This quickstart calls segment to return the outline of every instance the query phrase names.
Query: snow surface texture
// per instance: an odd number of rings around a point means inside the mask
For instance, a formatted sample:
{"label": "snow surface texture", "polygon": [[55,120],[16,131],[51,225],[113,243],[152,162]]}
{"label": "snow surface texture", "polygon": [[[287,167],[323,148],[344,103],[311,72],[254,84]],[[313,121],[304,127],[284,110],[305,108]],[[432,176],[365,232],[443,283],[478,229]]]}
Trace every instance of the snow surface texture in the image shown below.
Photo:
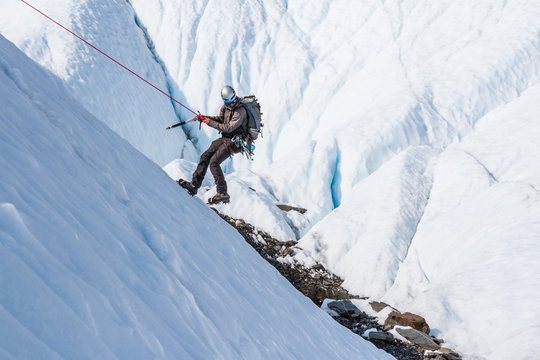
{"label": "snow surface texture", "polygon": [[[450,146],[439,158],[434,170],[434,183],[429,203],[420,222],[407,257],[398,272],[393,286],[383,299],[426,314],[440,332],[457,344],[468,344],[470,353],[484,354],[487,359],[527,359],[536,357],[540,348],[540,309],[538,305],[540,284],[540,162],[539,136],[540,84],[523,93],[518,99],[488,114],[478,121],[475,130],[460,143]],[[470,334],[490,334],[471,342]]]}
{"label": "snow surface texture", "polygon": [[345,279],[344,286],[356,292],[376,297],[382,296],[387,288],[392,285],[401,262],[407,255],[410,243],[415,233],[417,223],[427,202],[432,179],[426,174],[429,160],[437,153],[427,147],[412,147],[384,165],[371,176],[357,185],[350,198],[345,200],[340,207],[314,226],[311,230],[299,243],[299,247],[305,249],[296,258],[312,267],[314,260],[326,264]]}
{"label": "snow surface texture", "polygon": [[[321,260],[327,268],[345,277],[348,288],[363,295],[383,295],[405,310],[417,309],[440,334],[468,356],[489,359],[530,359],[526,351],[538,352],[538,306],[528,307],[530,318],[524,319],[522,309],[539,300],[536,280],[528,275],[538,272],[538,210],[536,199],[538,168],[537,88],[540,78],[540,2],[534,0],[454,1],[306,1],[282,2],[138,0],[107,2],[115,16],[104,16],[104,1],[41,1],[52,14],[99,40],[96,45],[114,43],[113,47],[167,85],[173,95],[205,113],[215,114],[220,107],[219,90],[226,82],[243,94],[254,92],[261,99],[265,122],[264,138],[258,141],[253,164],[239,156],[225,166],[228,171],[252,169],[248,185],[269,196],[264,204],[271,213],[269,200],[307,207],[308,213],[298,221],[289,221],[306,251],[298,256],[305,261]],[[33,58],[60,76],[88,109],[161,166],[177,157],[160,154],[179,154],[191,162],[216,133],[208,130],[195,132],[196,125],[186,127],[198,150],[193,149],[179,131],[161,134],[164,123],[177,120],[171,104],[112,66],[72,39],[14,1],[1,4],[0,31]],[[114,81],[109,85],[135,92],[123,98],[123,90],[107,93],[88,79],[87,74]],[[260,223],[281,238],[290,236],[278,215]],[[239,186],[245,173],[229,174],[231,189],[243,197],[250,192]],[[264,214],[268,210],[234,206],[228,208],[239,217]],[[148,115],[133,121],[118,110],[117,103],[131,103],[135,117],[148,109]],[[531,331],[509,336],[505,329],[524,329],[531,325]],[[156,45],[144,61],[142,57],[149,45],[143,33]],[[481,314],[491,314],[489,337],[482,327],[488,325]],[[134,28],[134,12],[145,31]],[[508,277],[516,279],[508,292]],[[127,123],[134,136],[124,134]],[[491,259],[475,259],[490,253]],[[29,19],[22,27],[19,18]]]}
{"label": "snow surface texture", "polygon": [[[293,214],[286,214],[276,206],[277,201],[261,178],[248,171],[226,176],[228,184],[228,192],[231,196],[231,203],[214,205],[217,210],[234,218],[241,219],[250,224],[255,224],[257,228],[270,234],[280,241],[295,240],[297,236],[293,230],[299,227]],[[163,168],[172,179],[185,179],[190,180],[193,173],[196,168],[196,164],[178,158]],[[216,194],[213,180],[209,170],[197,195],[202,201],[207,202],[210,197]]]}
{"label": "snow surface texture", "polygon": [[[312,219],[316,221],[330,212],[350,195],[355,185],[401,151],[412,145],[444,146],[467,133],[481,116],[497,106],[506,103],[540,79],[538,40],[540,5],[537,1],[495,1],[476,3],[465,1],[365,1],[355,4],[345,1],[246,2],[242,1],[159,1],[131,0],[171,76],[181,87],[189,103],[196,104],[211,113],[219,108],[219,88],[226,83],[233,85],[240,94],[255,93],[262,101],[265,120],[265,139],[258,143],[254,169],[267,173],[276,194],[282,201],[298,203],[311,210]],[[244,167],[244,161],[237,158],[235,167]]]}
{"label": "snow surface texture", "polygon": [[298,292],[248,245],[237,232],[200,201],[186,194],[159,168],[85,110],[65,90],[60,80],[34,63],[0,35],[0,179],[0,358],[5,359],[291,359],[336,358],[391,359],[391,357],[342,327]]}
{"label": "snow surface texture", "polygon": [[540,310],[537,305],[540,267],[540,175],[538,138],[540,134],[540,124],[538,120],[540,89],[538,85],[526,91],[516,100],[488,114],[478,121],[473,132],[459,143],[451,145],[434,161],[426,181],[423,149],[411,149],[383,166],[354,189],[359,193],[318,224],[300,241],[299,246],[306,250],[296,257],[308,263],[314,259],[320,260],[346,279],[344,285],[354,292],[377,297],[402,309],[422,314],[434,328],[435,334],[450,340],[451,346],[469,354],[477,354],[489,359],[533,359],[540,349]]}
{"label": "snow surface texture", "polygon": [[[165,128],[179,120],[171,100],[55,24],[20,1],[3,1],[0,7],[0,32],[14,43],[30,57],[50,70],[62,79],[72,95],[92,113],[151,159],[162,166],[179,156],[193,160],[197,159],[197,152],[182,130],[165,132]],[[167,93],[172,93],[174,86],[155,51],[152,44],[128,2],[121,0],[102,1],[98,0],[49,0],[45,1],[28,1],[33,5],[101,50]],[[174,91],[175,99],[183,100],[182,93]]]}
{"label": "snow surface texture", "polygon": [[[218,88],[228,82],[242,93],[255,92],[262,101],[266,124],[264,141],[258,143],[254,169],[262,175],[276,199],[308,207],[308,220],[300,246],[306,250],[296,257],[308,263],[317,260],[346,279],[344,286],[362,295],[385,296],[397,306],[419,312],[463,354],[491,359],[526,358],[538,351],[538,307],[532,304],[538,300],[539,247],[538,211],[535,180],[539,175],[537,139],[540,135],[532,107],[536,95],[529,95],[531,104],[519,96],[540,81],[540,4],[536,1],[495,1],[475,3],[464,1],[371,1],[354,4],[343,1],[245,3],[235,2],[163,1],[158,4],[135,0],[133,4],[156,43],[156,49],[193,104],[203,102],[209,110],[219,108]],[[503,108],[512,102],[512,110],[484,130],[484,135],[439,153],[475,130],[476,123],[492,110]],[[496,175],[498,168],[511,169],[520,185],[502,186]],[[426,263],[439,270],[440,275],[426,273]],[[523,318],[522,308],[535,309],[528,320]],[[487,324],[482,314],[506,314],[493,317]],[[237,156],[235,167],[244,167],[245,161]],[[508,335],[508,327],[521,335]],[[462,284],[458,291],[449,284]],[[481,262],[476,257],[491,254]],[[522,327],[534,330],[523,334]],[[170,47],[170,41],[181,46]]]}

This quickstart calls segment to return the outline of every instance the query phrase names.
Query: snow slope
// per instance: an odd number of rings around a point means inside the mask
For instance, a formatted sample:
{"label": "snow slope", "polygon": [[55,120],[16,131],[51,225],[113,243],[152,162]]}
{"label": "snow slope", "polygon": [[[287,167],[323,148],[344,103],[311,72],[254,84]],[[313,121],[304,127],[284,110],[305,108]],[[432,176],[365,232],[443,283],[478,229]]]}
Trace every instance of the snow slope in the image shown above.
{"label": "snow slope", "polygon": [[[438,159],[434,169],[434,182],[429,203],[419,224],[407,257],[400,268],[393,286],[384,298],[389,301],[426,314],[442,333],[469,353],[481,354],[488,359],[534,359],[540,350],[540,310],[538,306],[540,282],[540,166],[540,148],[538,144],[540,125],[538,118],[540,111],[540,84],[526,91],[516,100],[489,113],[478,121],[473,133],[458,144],[450,146]],[[472,340],[470,334],[486,334]]]}
{"label": "snow slope", "polygon": [[[257,143],[257,155],[252,166],[238,156],[234,161],[234,168],[241,169],[252,167],[270,184],[280,201],[296,203],[310,209],[310,223],[315,223],[350,197],[355,185],[397,154],[410,146],[424,145],[443,147],[467,133],[478,119],[490,110],[509,101],[540,79],[538,40],[540,5],[534,1],[494,1],[475,4],[465,1],[367,1],[356,4],[344,1],[247,2],[241,1],[141,1],[56,0],[36,5],[123,62],[193,108],[209,114],[217,113],[220,105],[219,89],[228,82],[242,94],[255,92],[262,101],[265,118],[265,138]],[[195,125],[185,127],[195,143],[196,150],[180,129],[164,132],[164,126],[177,120],[171,101],[18,1],[1,5],[0,31],[33,58],[60,76],[85,107],[145,154],[162,166],[179,157],[194,161],[215,134],[212,130],[197,131]],[[193,116],[189,112],[176,109],[182,119]],[[30,26],[21,27],[19,18],[29,19]]]}
{"label": "snow slope", "polygon": [[[219,107],[219,88],[228,82],[242,94],[253,92],[261,99],[265,118],[265,139],[257,143],[257,155],[253,167],[271,183],[278,198],[303,205],[310,210],[312,222],[318,221],[349,197],[355,185],[408,146],[426,145],[442,147],[469,132],[475,122],[488,111],[513,99],[540,79],[539,44],[538,38],[540,6],[537,1],[494,1],[475,3],[467,1],[365,1],[358,3],[343,1],[246,2],[238,0],[226,1],[153,1],[131,0],[133,5],[154,41],[156,50],[191,104],[197,104],[204,113],[215,113]],[[244,160],[236,159],[236,167],[245,167]]]}
{"label": "snow slope", "polygon": [[[155,90],[20,1],[3,1],[0,7],[0,32],[14,43],[30,57],[50,70],[61,78],[69,91],[83,106],[151,159],[162,166],[179,156],[193,160],[197,159],[197,152],[181,130],[166,132],[165,128],[179,120],[170,99]],[[166,70],[154,50],[151,41],[146,35],[129,3],[121,0],[104,1],[96,0],[50,0],[46,1],[29,1],[29,3],[85,39],[165,92],[172,93],[182,102],[183,97],[169,78]]]}
{"label": "snow slope", "polygon": [[[298,222],[303,219],[295,220],[292,215],[286,214],[276,206],[278,202],[271,192],[271,188],[255,174],[249,171],[237,173],[226,176],[228,191],[232,200],[229,204],[221,204],[213,206],[220,212],[237,219],[241,219],[261,230],[270,234],[280,241],[296,240],[297,235],[293,230],[299,227]],[[185,160],[177,159],[163,168],[172,179],[191,179],[191,175],[195,171],[197,164]],[[213,178],[209,170],[202,184],[202,188],[197,195],[202,201],[207,202],[209,198],[216,194]]]}
{"label": "snow slope", "polygon": [[472,358],[499,359],[533,359],[540,349],[540,309],[537,305],[540,267],[540,174],[538,138],[540,134],[539,110],[540,84],[523,93],[518,99],[491,112],[477,122],[474,131],[460,142],[452,145],[439,155],[431,153],[430,162],[425,150],[412,148],[393,159],[355,187],[355,196],[317,224],[298,244],[304,249],[296,258],[307,263],[318,260],[346,279],[343,285],[354,292],[381,299],[399,308],[422,314],[435,329],[435,333],[450,342],[453,347]]}
{"label": "snow slope", "polygon": [[158,167],[89,113],[70,96],[59,80],[29,59],[4,37],[0,36],[0,193],[0,358],[5,359],[179,359],[337,358],[388,359],[392,358],[339,325],[297,291],[243,241],[239,234],[202,203],[186,194]]}
{"label": "snow slope", "polygon": [[[257,142],[255,161],[251,164],[238,155],[225,169],[242,171],[228,176],[233,194],[261,204],[254,212],[248,205],[228,208],[238,217],[251,216],[280,239],[298,236],[305,251],[297,256],[304,261],[320,260],[330,269],[345,277],[348,288],[363,295],[382,296],[405,310],[417,309],[456,348],[470,357],[504,359],[513,351],[511,358],[528,359],[524,342],[533,353],[538,350],[537,324],[524,318],[520,308],[538,300],[537,280],[530,277],[531,271],[538,273],[538,213],[536,198],[538,171],[537,85],[540,81],[540,2],[532,0],[456,1],[412,1],[402,0],[347,2],[342,0],[245,2],[238,0],[140,1],[114,2],[53,0],[47,2],[46,10],[99,40],[99,44],[114,43],[113,48],[139,64],[158,82],[165,82],[176,97],[204,113],[215,113],[220,108],[219,89],[228,82],[242,94],[253,92],[261,99],[265,120],[265,137]],[[14,2],[0,4],[0,31],[32,57],[60,76],[88,110],[98,116],[150,158],[163,165],[179,155],[192,162],[216,132],[187,128],[197,146],[195,151],[179,131],[164,135],[156,129],[175,119],[170,103],[142,87],[125,98],[119,90],[106,94],[83,75],[90,72],[99,78],[112,79],[112,87],[132,91],[136,83],[89,51],[73,51],[81,46]],[[301,219],[287,219],[272,210],[272,202],[286,202],[309,209]],[[128,124],[133,137],[126,136],[126,119],[114,104],[126,101],[137,115],[146,109],[161,116],[143,116]],[[147,41],[133,24],[134,13],[155,47],[146,58]],[[481,312],[498,314],[490,324],[496,329],[486,336]],[[167,167],[169,174],[189,175],[188,167],[174,163]],[[532,328],[516,337],[503,332],[507,329]],[[37,25],[21,26],[19,18],[37,20]],[[166,71],[155,69],[154,54]],[[111,112],[99,113],[103,101]],[[488,260],[482,257],[487,248],[493,249]],[[261,196],[247,191],[245,185],[253,187]],[[538,317],[536,307],[532,306],[532,315]],[[128,39],[134,44],[116,43]],[[517,280],[511,285],[507,275]]]}
{"label": "snow slope", "polygon": [[[538,282],[531,274],[538,273],[538,211],[534,181],[499,187],[495,168],[512,166],[515,179],[538,177],[537,127],[534,86],[540,82],[540,4],[536,1],[365,1],[360,4],[342,1],[296,2],[184,1],[181,5],[165,0],[158,4],[135,0],[131,1],[156,44],[156,49],[193,104],[204,103],[208,113],[219,106],[219,87],[228,82],[242,93],[255,92],[262,101],[266,124],[264,140],[258,142],[254,168],[270,188],[275,201],[290,202],[308,208],[308,220],[299,232],[303,251],[296,258],[307,263],[317,260],[346,279],[344,285],[358,294],[384,298],[401,308],[422,313],[441,336],[469,358],[500,359],[512,358],[527,359],[538,352],[538,323],[523,317],[538,299]],[[464,151],[446,147],[478,132],[486,114],[500,111],[512,103],[504,119],[495,122]],[[488,246],[493,249],[488,259],[477,260]],[[505,314],[485,322],[482,314]],[[245,161],[237,156],[234,167],[245,168]],[[525,328],[532,330],[518,336],[507,333]],[[538,318],[537,306],[529,315]],[[516,246],[509,252],[508,245],[517,242]],[[426,273],[427,263],[434,274]],[[434,219],[439,212],[447,215]]]}
{"label": "snow slope", "polygon": [[326,264],[331,269],[345,279],[343,286],[356,293],[377,298],[383,295],[392,284],[403,260],[406,256],[419,219],[428,200],[432,181],[430,174],[430,162],[437,153],[427,146],[409,148],[386,163],[372,175],[355,186],[351,197],[343,202],[341,206],[315,225],[301,240],[298,245],[304,250],[296,258],[308,265],[314,265],[314,261]]}

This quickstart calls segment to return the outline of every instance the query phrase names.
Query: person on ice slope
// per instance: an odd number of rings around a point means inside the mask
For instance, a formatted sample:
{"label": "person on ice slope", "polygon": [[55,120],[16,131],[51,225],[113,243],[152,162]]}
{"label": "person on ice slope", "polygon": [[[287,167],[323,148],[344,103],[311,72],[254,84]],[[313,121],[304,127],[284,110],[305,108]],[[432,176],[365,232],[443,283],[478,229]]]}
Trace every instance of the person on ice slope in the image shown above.
{"label": "person on ice slope", "polygon": [[212,204],[221,203],[227,203],[231,200],[227,190],[227,184],[222,170],[220,164],[234,154],[242,151],[241,145],[237,145],[236,138],[243,135],[248,122],[248,116],[245,107],[241,105],[233,88],[227,85],[222,88],[221,95],[224,103],[218,116],[201,116],[200,120],[209,126],[220,131],[221,137],[213,141],[209,147],[201,156],[197,167],[192,176],[191,182],[181,179],[177,180],[177,183],[188,191],[192,196],[196,194],[200,187],[209,166],[214,178],[218,193],[207,201]]}

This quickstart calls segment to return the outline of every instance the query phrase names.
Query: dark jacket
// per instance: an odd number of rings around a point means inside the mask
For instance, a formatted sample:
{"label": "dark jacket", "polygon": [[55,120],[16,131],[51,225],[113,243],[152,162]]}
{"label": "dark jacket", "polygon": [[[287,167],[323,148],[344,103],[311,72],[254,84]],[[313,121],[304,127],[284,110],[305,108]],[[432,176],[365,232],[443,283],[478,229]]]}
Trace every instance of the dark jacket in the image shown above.
{"label": "dark jacket", "polygon": [[220,131],[223,137],[231,138],[238,134],[242,134],[245,130],[248,120],[248,116],[245,107],[238,103],[232,108],[226,105],[223,105],[220,111],[220,116],[204,116],[210,119],[209,126]]}

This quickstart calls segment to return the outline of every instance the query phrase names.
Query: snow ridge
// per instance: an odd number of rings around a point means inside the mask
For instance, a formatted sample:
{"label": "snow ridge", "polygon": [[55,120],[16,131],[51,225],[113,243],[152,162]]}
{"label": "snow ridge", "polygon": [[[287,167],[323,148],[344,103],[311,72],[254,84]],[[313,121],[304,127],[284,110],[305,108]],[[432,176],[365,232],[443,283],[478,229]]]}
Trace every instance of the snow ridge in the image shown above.
{"label": "snow ridge", "polygon": [[360,357],[368,359],[391,359],[388,355],[338,325],[297,291],[249,247],[236,231],[225,223],[202,202],[187,195],[157,166],[89,113],[68,94],[61,81],[29,59],[4,38],[0,36],[0,162],[2,169],[0,187],[0,354],[6,358],[85,359],[148,358],[173,359],[221,358],[226,359],[250,358],[326,359]]}
{"label": "snow ridge", "polygon": [[[531,0],[496,0],[491,2],[370,0],[357,4],[340,0],[280,2],[206,1],[131,1],[132,9],[124,2],[52,0],[46,6],[57,19],[70,19],[76,29],[108,50],[114,48],[127,57],[135,69],[146,69],[153,79],[190,104],[200,105],[202,113],[215,114],[221,103],[218,90],[225,84],[233,85],[240,94],[255,93],[261,101],[265,118],[265,138],[257,142],[257,156],[252,163],[239,156],[226,165],[233,198],[243,199],[242,206],[230,206],[230,215],[250,221],[281,240],[299,237],[306,252],[297,255],[308,262],[318,258],[326,268],[345,276],[348,286],[363,295],[382,296],[399,308],[418,312],[461,352],[473,358],[499,359],[535,357],[527,351],[538,337],[534,323],[524,339],[507,339],[502,332],[490,331],[478,314],[506,311],[489,324],[518,331],[530,323],[508,303],[534,309],[535,296],[538,250],[533,241],[538,230],[537,191],[539,187],[537,105],[540,76],[540,2]],[[135,83],[40,21],[30,21],[21,29],[18,18],[35,18],[17,5],[5,3],[0,14],[0,31],[30,56],[61,77],[87,109],[161,166],[183,153],[185,159],[175,161],[166,169],[182,176],[190,176],[186,159],[194,161],[216,132],[203,127],[205,133],[196,133],[192,125],[186,130],[200,141],[195,148],[182,131],[164,134],[162,129],[178,118],[178,112],[164,99]],[[168,78],[148,51],[147,40],[133,22],[134,10],[168,73]],[[283,202],[309,209],[304,215],[279,212],[274,204]],[[202,198],[212,194],[212,182],[207,180]],[[104,82],[112,85],[110,89],[97,86]],[[81,158],[89,157],[78,149]]]}
{"label": "snow ridge", "polygon": [[[72,96],[76,97],[87,109],[156,163],[164,165],[181,153],[193,161],[199,156],[182,131],[164,132],[165,127],[175,122],[177,117],[169,99],[57,26],[19,1],[3,3],[0,15],[0,31],[32,58],[56,74],[64,81]],[[126,1],[116,0],[105,3],[99,0],[79,1],[53,0],[39,6],[47,14],[126,66],[144,77],[159,88],[166,89],[168,85],[162,70],[149,51],[144,35],[134,21],[134,12]],[[20,19],[25,19],[25,26],[21,27]]]}

